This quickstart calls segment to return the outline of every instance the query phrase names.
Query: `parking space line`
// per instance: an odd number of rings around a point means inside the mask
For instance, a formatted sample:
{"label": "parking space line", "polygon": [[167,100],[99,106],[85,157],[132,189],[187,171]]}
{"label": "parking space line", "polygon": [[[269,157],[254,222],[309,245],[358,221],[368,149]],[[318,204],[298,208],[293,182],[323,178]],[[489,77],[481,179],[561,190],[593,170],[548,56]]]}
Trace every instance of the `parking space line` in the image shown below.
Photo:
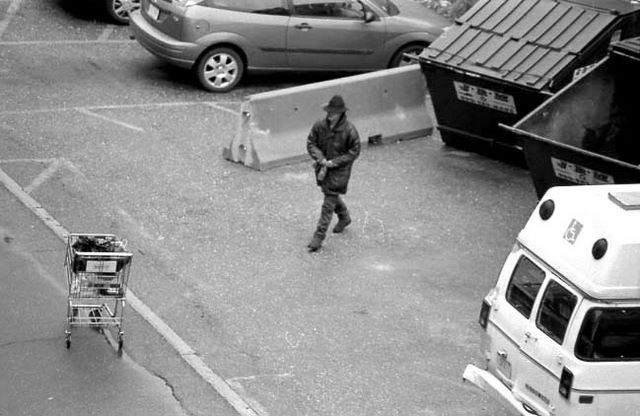
{"label": "parking space line", "polygon": [[32,163],[30,162],[41,163],[51,163],[58,159],[53,158],[41,159],[36,159],[28,158],[26,159],[6,159],[0,160],[0,163],[22,163],[27,162]]}
{"label": "parking space line", "polygon": [[57,160],[52,161],[49,166],[36,177],[29,185],[24,188],[24,192],[30,194],[47,180],[54,175],[57,170],[59,169],[63,162],[59,159],[55,159]]}
{"label": "parking space line", "polygon": [[209,106],[219,110],[224,111],[237,116],[241,115],[241,112],[239,111],[235,111],[219,105],[218,103],[210,102],[204,103]]}
{"label": "parking space line", "polygon": [[240,113],[222,106],[221,104],[234,105],[239,105],[241,102],[229,101],[219,101],[215,102],[199,101],[189,101],[185,102],[168,102],[152,103],[132,104],[110,105],[85,106],[81,107],[73,107],[51,108],[28,110],[14,110],[0,111],[0,116],[28,115],[37,114],[42,114],[68,111],[89,112],[93,116],[100,116],[90,112],[93,110],[114,110],[130,108],[172,107],[177,106],[202,105],[207,105],[222,111],[235,115],[239,115]]}
{"label": "parking space line", "polygon": [[[52,45],[72,45],[95,44],[128,44],[137,42],[134,40],[110,40],[45,40],[23,41],[0,41],[0,46],[9,46]],[[17,1],[22,1],[20,0],[14,0]]]}
{"label": "parking space line", "polygon": [[97,41],[104,41],[108,39],[114,31],[114,26],[110,25],[108,26],[107,26],[97,39]]}
{"label": "parking space line", "polygon": [[101,119],[121,126],[127,128],[140,132],[144,133],[145,130],[141,128],[118,120],[113,118],[104,116],[90,111],[85,108],[76,108],[76,111],[80,112],[80,113]]}
{"label": "parking space line", "polygon": [[21,0],[13,0],[9,6],[2,20],[0,20],[0,39],[4,33],[12,19],[16,14],[20,6]]}
{"label": "parking space line", "polygon": [[[182,359],[225,399],[241,416],[259,416],[259,413],[255,410],[236,393],[224,379],[210,369],[201,357],[183,340],[157,315],[128,288],[126,298],[129,305],[142,317],[178,352]],[[29,195],[7,174],[0,167],[0,182],[24,205],[29,209],[65,243],[69,232],[34,199]]]}

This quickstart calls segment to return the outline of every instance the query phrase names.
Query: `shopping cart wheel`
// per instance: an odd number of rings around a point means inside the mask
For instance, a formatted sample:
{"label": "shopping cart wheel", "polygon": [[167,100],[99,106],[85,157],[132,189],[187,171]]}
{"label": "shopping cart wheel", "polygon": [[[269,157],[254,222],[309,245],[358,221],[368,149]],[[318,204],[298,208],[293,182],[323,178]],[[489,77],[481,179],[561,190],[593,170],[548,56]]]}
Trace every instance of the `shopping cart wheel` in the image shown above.
{"label": "shopping cart wheel", "polygon": [[123,334],[124,333],[120,332],[118,338],[118,348],[117,353],[118,357],[122,357],[123,351],[123,346],[124,342],[123,338]]}

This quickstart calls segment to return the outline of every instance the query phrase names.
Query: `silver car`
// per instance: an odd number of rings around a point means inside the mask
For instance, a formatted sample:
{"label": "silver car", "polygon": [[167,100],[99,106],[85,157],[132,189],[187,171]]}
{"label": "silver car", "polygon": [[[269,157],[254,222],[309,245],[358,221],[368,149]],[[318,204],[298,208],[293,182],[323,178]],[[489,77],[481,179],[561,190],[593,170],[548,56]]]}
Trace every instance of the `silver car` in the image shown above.
{"label": "silver car", "polygon": [[399,66],[407,62],[406,54],[418,54],[442,33],[451,22],[435,12],[411,0],[142,0],[140,10],[131,13],[130,26],[133,34],[139,43],[152,53],[178,66],[193,69],[201,85],[211,92],[226,92],[235,87],[247,71],[320,71],[363,72]]}

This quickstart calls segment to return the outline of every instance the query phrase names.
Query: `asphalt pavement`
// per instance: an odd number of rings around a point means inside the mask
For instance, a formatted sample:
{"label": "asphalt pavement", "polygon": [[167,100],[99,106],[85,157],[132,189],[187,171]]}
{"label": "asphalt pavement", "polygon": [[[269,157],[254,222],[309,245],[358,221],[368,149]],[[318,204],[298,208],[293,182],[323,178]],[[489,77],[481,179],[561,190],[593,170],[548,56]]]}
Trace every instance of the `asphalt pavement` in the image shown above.
{"label": "asphalt pavement", "polygon": [[[365,148],[355,165],[347,199],[354,221],[343,235],[330,235],[321,251],[312,255],[305,250],[318,216],[322,197],[305,162],[260,173],[222,159],[222,149],[236,132],[241,100],[248,94],[315,81],[315,77],[293,75],[252,77],[231,94],[211,95],[197,88],[189,73],[169,67],[129,40],[127,29],[92,20],[87,5],[79,13],[69,1],[14,0],[0,4],[5,17],[0,28],[0,168],[15,186],[13,193],[0,185],[0,287],[2,291],[0,335],[0,413],[66,415],[103,414],[177,414],[227,416],[238,414],[229,404],[227,388],[258,416],[460,415],[471,416],[506,416],[504,409],[460,380],[466,363],[482,364],[481,332],[476,323],[481,300],[493,284],[502,263],[537,200],[528,171],[512,165],[448,147],[435,137]],[[66,231],[113,233],[127,239],[134,256],[129,288],[146,308],[129,306],[125,316],[125,358],[119,360],[104,336],[88,328],[74,331],[71,350],[64,349],[65,293],[62,240],[15,196],[27,195]]]}
{"label": "asphalt pavement", "polygon": [[0,290],[1,295],[0,310],[3,323],[0,328],[0,416],[33,415],[78,415],[147,414],[173,416],[187,415],[165,381],[142,367],[126,356],[119,358],[105,336],[97,331],[88,327],[72,329],[72,348],[67,350],[64,336],[67,294],[63,268],[64,246],[45,224],[11,195],[5,187],[0,187]]}

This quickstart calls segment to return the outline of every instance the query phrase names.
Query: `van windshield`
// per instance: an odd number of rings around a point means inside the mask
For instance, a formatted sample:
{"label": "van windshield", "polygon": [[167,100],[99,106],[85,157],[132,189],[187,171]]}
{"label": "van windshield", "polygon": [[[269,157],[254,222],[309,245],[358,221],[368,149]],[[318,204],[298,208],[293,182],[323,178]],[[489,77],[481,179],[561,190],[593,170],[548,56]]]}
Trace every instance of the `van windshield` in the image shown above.
{"label": "van windshield", "polygon": [[640,360],[640,307],[633,308],[593,308],[587,313],[576,343],[575,354],[577,358],[589,361],[613,361]]}

